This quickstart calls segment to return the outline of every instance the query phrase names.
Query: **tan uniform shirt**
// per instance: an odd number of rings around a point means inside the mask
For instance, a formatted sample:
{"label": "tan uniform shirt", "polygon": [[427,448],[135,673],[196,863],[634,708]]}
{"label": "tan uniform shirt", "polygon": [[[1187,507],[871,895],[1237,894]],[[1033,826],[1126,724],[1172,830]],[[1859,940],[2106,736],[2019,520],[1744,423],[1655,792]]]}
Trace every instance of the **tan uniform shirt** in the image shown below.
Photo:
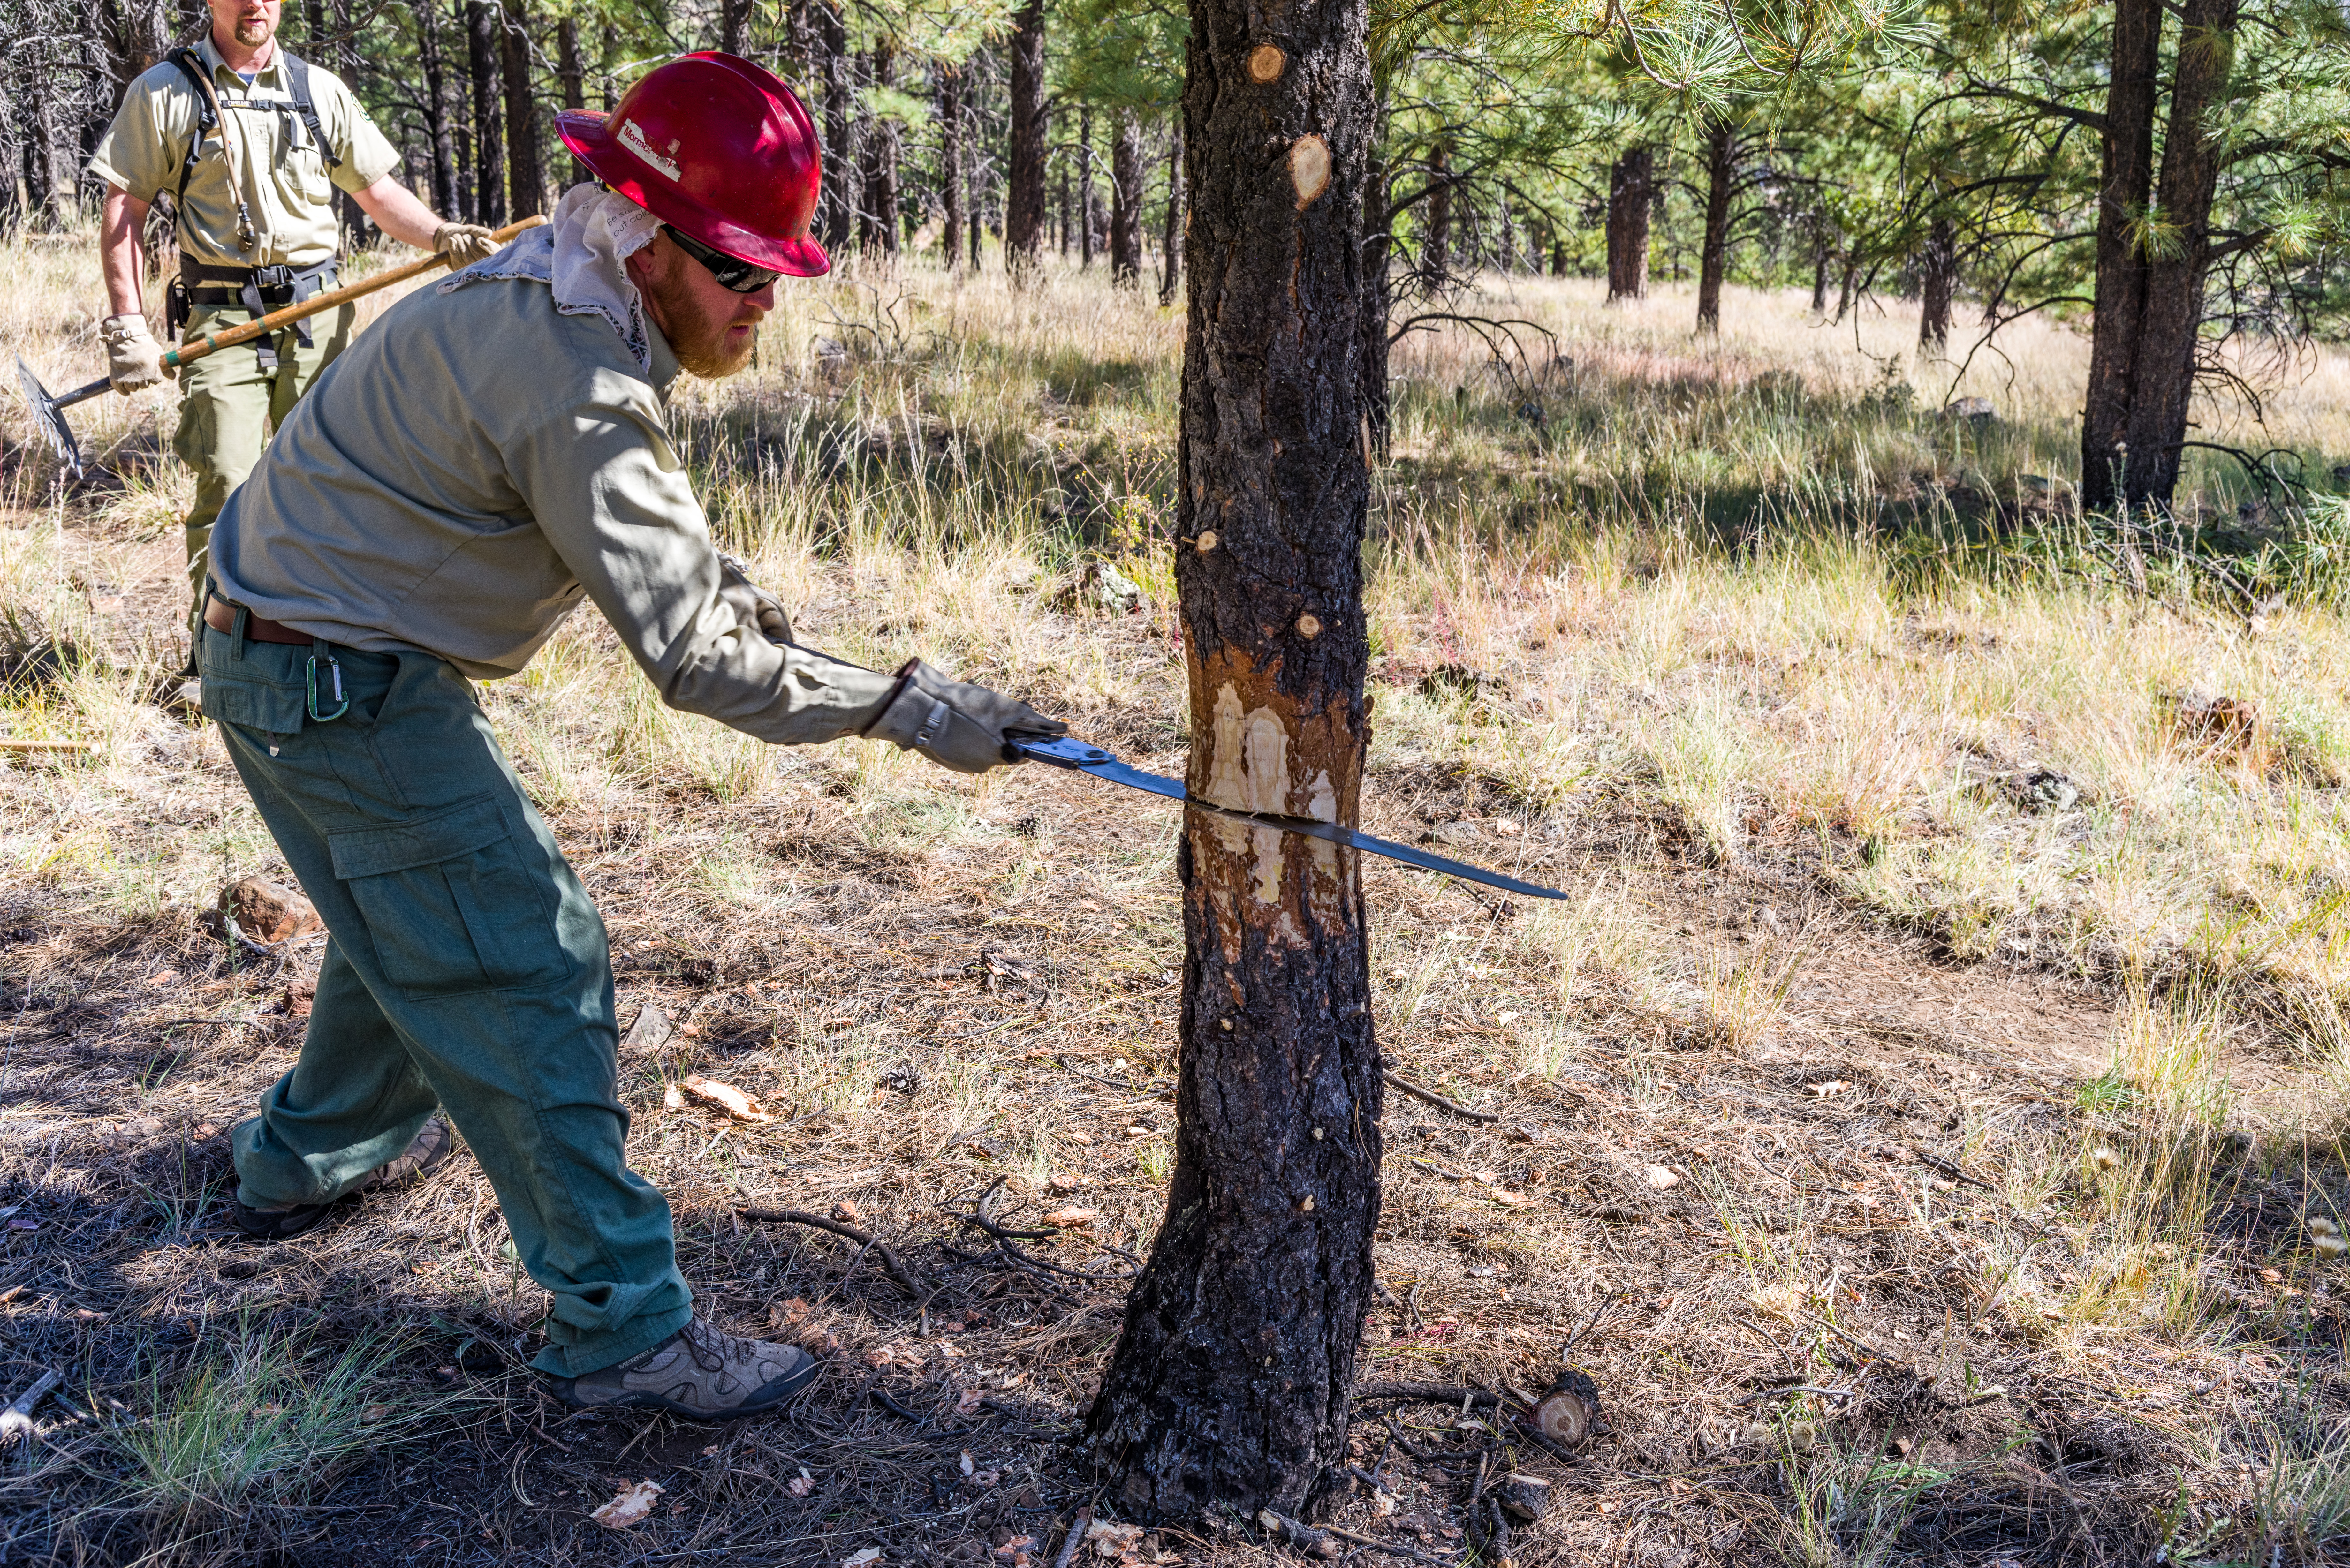
{"label": "tan uniform shirt", "polygon": [[[584,597],[594,601],[668,703],[775,742],[826,742],[863,729],[896,684],[892,678],[761,636],[754,618],[720,595],[721,565],[666,420],[663,394],[680,367],[656,328],[649,375],[604,317],[559,312],[549,284],[528,277],[492,277],[409,296],[359,337],[292,411],[249,479],[233,494],[213,534],[212,572],[222,597],[306,633],[364,650],[426,650],[479,680],[517,673]],[[543,227],[504,254],[533,265],[553,244]]]}
{"label": "tan uniform shirt", "polygon": [[[339,237],[332,203],[334,186],[357,193],[398,167],[399,156],[340,78],[312,63],[307,72],[312,106],[339,165],[329,169],[301,118],[280,108],[295,99],[283,49],[276,47],[250,87],[224,64],[208,34],[194,48],[209,69],[230,146],[224,159],[222,129],[206,139],[188,184],[178,234],[183,252],[201,264],[309,266],[335,255]],[[182,70],[166,59],[130,83],[117,116],[92,157],[89,172],[142,202],[178,189],[187,152],[200,124],[196,89]],[[239,246],[236,197],[241,192],[256,235],[253,249]]]}

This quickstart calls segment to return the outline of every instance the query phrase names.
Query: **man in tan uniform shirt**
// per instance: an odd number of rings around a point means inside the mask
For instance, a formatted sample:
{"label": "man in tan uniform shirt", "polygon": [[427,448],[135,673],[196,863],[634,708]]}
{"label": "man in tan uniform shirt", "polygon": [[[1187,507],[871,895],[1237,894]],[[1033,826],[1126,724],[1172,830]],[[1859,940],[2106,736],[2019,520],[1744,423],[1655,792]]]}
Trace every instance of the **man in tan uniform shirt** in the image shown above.
{"label": "man in tan uniform shirt", "polygon": [[[140,237],[149,207],[161,192],[173,195],[182,274],[172,293],[186,306],[189,335],[235,325],[335,286],[338,230],[332,200],[339,187],[390,236],[422,249],[449,252],[459,267],[494,249],[484,226],[441,221],[392,176],[399,157],[343,82],[328,71],[292,58],[276,41],[281,0],[208,0],[212,28],[193,47],[152,67],[132,82],[89,167],[109,188],[102,212],[101,249],[111,314],[102,326],[115,389],[130,394],[161,380],[160,350],[144,317]],[[196,496],[184,523],[191,585],[201,593],[212,525],[228,495],[253,468],[267,436],[351,337],[355,308],[348,304],[247,348],[209,356],[183,371],[175,451],[196,476]]]}

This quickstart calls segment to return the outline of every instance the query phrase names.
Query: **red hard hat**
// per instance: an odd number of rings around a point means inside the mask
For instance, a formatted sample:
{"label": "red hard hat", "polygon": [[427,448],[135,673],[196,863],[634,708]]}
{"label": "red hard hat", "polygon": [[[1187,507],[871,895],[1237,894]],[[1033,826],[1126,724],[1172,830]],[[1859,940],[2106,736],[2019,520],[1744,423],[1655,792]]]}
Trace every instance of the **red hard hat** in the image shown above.
{"label": "red hard hat", "polygon": [[742,260],[795,276],[818,276],[829,271],[829,258],[808,232],[821,182],[819,143],[811,116],[784,82],[751,61],[718,51],[684,55],[650,71],[633,85],[608,114],[579,109],[562,110],[556,122],[564,143],[607,185],[695,240]]}

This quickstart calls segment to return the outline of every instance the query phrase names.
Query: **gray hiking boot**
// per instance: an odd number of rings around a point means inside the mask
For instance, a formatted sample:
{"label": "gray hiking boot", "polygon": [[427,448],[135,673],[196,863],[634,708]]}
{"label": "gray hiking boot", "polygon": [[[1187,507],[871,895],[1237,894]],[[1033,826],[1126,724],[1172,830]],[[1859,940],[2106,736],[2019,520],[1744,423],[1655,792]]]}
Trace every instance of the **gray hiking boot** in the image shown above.
{"label": "gray hiking boot", "polygon": [[551,1379],[552,1391],[567,1403],[578,1407],[652,1408],[698,1421],[721,1421],[764,1414],[776,1408],[813,1381],[819,1368],[816,1359],[796,1347],[747,1339],[723,1334],[696,1318],[675,1334],[630,1360],[574,1378]]}
{"label": "gray hiking boot", "polygon": [[[455,1137],[446,1117],[434,1115],[401,1154],[376,1169],[346,1199],[403,1183],[444,1162],[455,1150]],[[236,1229],[259,1241],[283,1241],[303,1233],[322,1223],[344,1199],[319,1204],[299,1204],[271,1208],[253,1208],[233,1198],[228,1217]]]}

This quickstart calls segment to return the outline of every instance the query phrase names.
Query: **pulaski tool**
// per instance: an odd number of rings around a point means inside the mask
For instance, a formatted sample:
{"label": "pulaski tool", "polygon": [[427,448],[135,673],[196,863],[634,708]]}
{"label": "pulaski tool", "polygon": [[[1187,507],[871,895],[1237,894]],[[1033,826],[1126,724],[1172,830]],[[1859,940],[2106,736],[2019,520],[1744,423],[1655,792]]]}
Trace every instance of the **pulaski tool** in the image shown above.
{"label": "pulaski tool", "polygon": [[1336,823],[1316,819],[1232,809],[1190,797],[1182,781],[1133,768],[1099,747],[1066,737],[1045,741],[1011,740],[1011,748],[1026,759],[1077,772],[1168,798],[1247,826],[1294,833],[1362,850],[1418,867],[1525,896],[1564,899],[1567,894],[1378,837]]}
{"label": "pulaski tool", "polygon": [[[442,252],[269,313],[245,324],[207,335],[161,354],[160,364],[173,370],[213,353],[272,334],[297,321],[445,265],[450,258]],[[104,377],[58,396],[50,396],[21,355],[16,359],[21,387],[42,436],[77,481],[85,473],[77,441],[61,410],[109,390],[111,381]],[[494,231],[493,237],[505,243],[548,220],[536,214]]]}

